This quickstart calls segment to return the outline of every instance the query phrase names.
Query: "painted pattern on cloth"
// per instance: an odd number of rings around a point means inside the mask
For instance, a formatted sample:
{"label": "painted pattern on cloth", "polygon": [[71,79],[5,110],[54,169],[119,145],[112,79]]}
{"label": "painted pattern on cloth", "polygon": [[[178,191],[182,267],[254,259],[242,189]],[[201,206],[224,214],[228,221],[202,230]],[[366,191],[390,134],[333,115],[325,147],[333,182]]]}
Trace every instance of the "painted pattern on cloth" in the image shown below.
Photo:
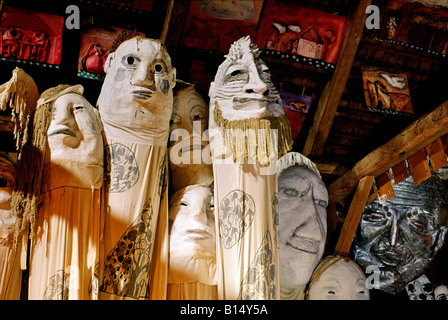
{"label": "painted pattern on cloth", "polygon": [[241,300],[272,300],[276,299],[275,277],[276,271],[273,255],[272,240],[269,230],[266,233],[262,243],[250,265],[249,269],[246,274],[241,285],[241,290],[238,299]]}
{"label": "painted pattern on cloth", "polygon": [[219,230],[223,245],[227,250],[234,246],[249,228],[253,221],[255,213],[255,202],[251,196],[243,191],[239,190],[233,190],[224,197],[221,202],[219,208]]}
{"label": "painted pattern on cloth", "polygon": [[105,159],[104,165],[105,169],[105,177],[106,189],[110,193],[120,193],[128,190],[136,184],[139,179],[140,172],[139,171],[139,167],[134,154],[128,147],[120,143],[113,143],[106,146],[104,155]]}
{"label": "painted pattern on cloth", "polygon": [[140,215],[118,241],[114,248],[110,251],[105,260],[104,273],[100,288],[101,292],[111,293],[123,297],[140,298],[145,298],[147,293],[151,258],[149,254],[153,245],[152,238],[151,222],[153,214],[153,209],[151,203],[151,198],[144,205]]}

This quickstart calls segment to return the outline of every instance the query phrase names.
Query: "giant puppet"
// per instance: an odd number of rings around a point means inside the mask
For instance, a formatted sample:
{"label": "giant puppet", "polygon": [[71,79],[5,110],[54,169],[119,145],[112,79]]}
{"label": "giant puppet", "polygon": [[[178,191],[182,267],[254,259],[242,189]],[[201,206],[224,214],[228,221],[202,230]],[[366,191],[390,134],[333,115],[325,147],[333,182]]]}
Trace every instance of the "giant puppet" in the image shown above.
{"label": "giant puppet", "polygon": [[[122,43],[117,50],[109,55],[105,65],[106,76],[97,103],[104,129],[105,143],[105,210],[102,249],[99,268],[100,277],[99,281],[100,299],[133,299],[162,298],[166,297],[166,287],[168,248],[168,200],[166,192],[167,180],[167,146],[169,134],[169,122],[171,117],[176,73],[165,47],[160,41],[140,37],[136,37]],[[153,259],[153,252],[157,252],[157,264]],[[155,284],[151,279],[160,284]]]}
{"label": "giant puppet", "polygon": [[291,134],[288,120],[283,110],[280,98],[270,79],[269,69],[260,57],[259,49],[246,36],[233,43],[225,60],[219,67],[209,90],[210,104],[209,132],[214,174],[214,190],[217,233],[217,255],[218,293],[219,299],[279,299],[278,208],[276,164],[277,157],[286,153],[292,146]]}

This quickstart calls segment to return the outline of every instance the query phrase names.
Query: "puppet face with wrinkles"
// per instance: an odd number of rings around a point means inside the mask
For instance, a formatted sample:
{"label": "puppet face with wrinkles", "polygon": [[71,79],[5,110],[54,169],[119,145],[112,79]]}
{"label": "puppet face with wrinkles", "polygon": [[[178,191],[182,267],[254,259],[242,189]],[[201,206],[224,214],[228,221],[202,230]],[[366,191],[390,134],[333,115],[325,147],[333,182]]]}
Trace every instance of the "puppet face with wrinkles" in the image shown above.
{"label": "puppet face with wrinkles", "polygon": [[243,120],[249,118],[263,118],[282,115],[281,101],[278,92],[275,88],[271,80],[270,70],[259,56],[258,49],[250,42],[250,38],[242,38],[234,43],[231,48],[226,60],[219,67],[214,81],[211,85],[209,94],[211,98],[217,101],[223,117],[228,120]]}
{"label": "puppet face with wrinkles", "polygon": [[323,182],[317,175],[307,168],[300,166],[291,166],[281,172],[278,178],[279,218],[280,262],[280,280],[281,286],[290,289],[301,286],[305,286],[308,282],[314,269],[322,257],[325,245],[327,229],[326,225],[327,217],[328,192]]}
{"label": "puppet face with wrinkles", "polygon": [[446,226],[448,209],[447,205],[446,190],[438,177],[434,176],[415,187],[411,177],[394,186],[396,196],[381,204],[377,199],[365,207],[353,245],[353,252],[355,261],[364,268],[374,264],[380,271],[380,290],[392,293],[398,293],[402,291],[409,281],[422,274],[438,250],[442,247],[447,230]]}

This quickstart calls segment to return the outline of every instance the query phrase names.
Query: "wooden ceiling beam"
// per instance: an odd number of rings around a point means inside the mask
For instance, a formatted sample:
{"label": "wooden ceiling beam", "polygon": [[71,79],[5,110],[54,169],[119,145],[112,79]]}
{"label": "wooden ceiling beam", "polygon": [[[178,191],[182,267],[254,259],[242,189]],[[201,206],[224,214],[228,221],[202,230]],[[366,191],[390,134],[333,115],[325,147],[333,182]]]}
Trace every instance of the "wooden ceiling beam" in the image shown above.
{"label": "wooden ceiling beam", "polygon": [[378,176],[397,164],[415,154],[439,138],[448,133],[448,100],[431,112],[419,118],[391,140],[373,151],[356,163],[354,167],[328,186],[329,198],[332,203],[339,201],[346,197],[363,177],[368,176]]}
{"label": "wooden ceiling beam", "polygon": [[314,118],[314,123],[310,130],[302,152],[306,156],[318,156],[322,155],[325,143],[328,137],[339,102],[343,93],[356,53],[364,28],[367,15],[366,8],[371,4],[372,0],[361,0],[351,15],[346,29],[337,64],[332,78],[325,86],[320,97]]}

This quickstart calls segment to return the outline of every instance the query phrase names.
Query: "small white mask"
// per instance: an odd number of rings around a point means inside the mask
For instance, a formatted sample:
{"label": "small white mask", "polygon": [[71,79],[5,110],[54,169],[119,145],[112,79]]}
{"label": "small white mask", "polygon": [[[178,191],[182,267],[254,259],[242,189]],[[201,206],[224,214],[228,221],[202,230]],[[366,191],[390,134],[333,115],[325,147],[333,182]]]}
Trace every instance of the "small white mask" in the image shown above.
{"label": "small white mask", "polygon": [[364,274],[358,265],[350,259],[346,259],[335,256],[329,256],[322,260],[320,264],[315,271],[309,285],[308,296],[308,300],[370,300],[370,293],[366,286],[366,279]]}

